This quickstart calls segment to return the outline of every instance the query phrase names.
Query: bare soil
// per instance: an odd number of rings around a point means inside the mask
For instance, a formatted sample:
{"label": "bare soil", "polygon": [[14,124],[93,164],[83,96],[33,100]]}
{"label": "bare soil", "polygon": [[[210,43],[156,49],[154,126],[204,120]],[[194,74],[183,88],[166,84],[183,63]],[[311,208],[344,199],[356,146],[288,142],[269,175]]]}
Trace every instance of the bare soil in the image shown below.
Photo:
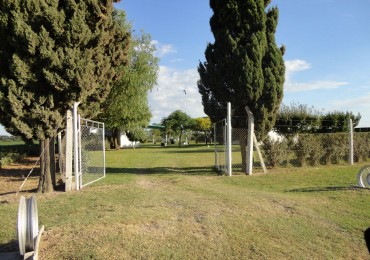
{"label": "bare soil", "polygon": [[[26,195],[30,193],[34,193],[37,188],[39,176],[39,165],[35,165],[37,161],[38,157],[26,157],[20,161],[12,164],[8,166],[5,166],[0,169],[0,203],[4,203],[13,201],[17,199],[17,195],[20,194]],[[28,176],[31,170],[32,171],[21,190],[20,189],[27,176]]]}

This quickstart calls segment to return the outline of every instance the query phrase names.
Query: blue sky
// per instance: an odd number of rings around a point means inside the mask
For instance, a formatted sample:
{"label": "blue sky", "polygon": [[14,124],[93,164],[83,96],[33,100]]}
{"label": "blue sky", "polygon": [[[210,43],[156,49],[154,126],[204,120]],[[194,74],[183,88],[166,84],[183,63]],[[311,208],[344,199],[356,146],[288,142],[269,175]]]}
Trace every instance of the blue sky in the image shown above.
{"label": "blue sky", "polygon": [[[370,29],[368,16],[370,12],[370,0],[272,0],[271,6],[278,6],[280,14],[276,38],[278,45],[284,44],[287,50],[284,57],[286,65],[286,78],[283,103],[288,104],[295,102],[312,106],[325,112],[336,110],[361,113],[362,117],[360,125],[370,127]],[[156,54],[160,59],[160,68],[158,80],[158,84],[149,95],[149,102],[153,115],[152,122],[158,122],[175,110],[180,109],[187,112],[192,117],[204,116],[201,100],[196,83],[199,78],[197,68],[199,61],[204,61],[204,51],[208,42],[213,42],[213,36],[210,30],[209,21],[212,14],[208,0],[162,0],[158,1],[148,0],[123,0],[115,6],[126,11],[128,19],[137,33],[143,30],[151,35],[157,50]],[[4,134],[1,127],[0,134]]]}
{"label": "blue sky", "polygon": [[[312,0],[308,1],[298,0],[273,0],[270,6],[279,6],[280,16],[276,37],[277,45],[286,45],[287,50],[284,57],[287,69],[283,104],[289,104],[294,101],[303,104],[311,105],[325,112],[334,110],[360,112],[362,116],[361,126],[370,126],[370,28],[368,24],[368,17],[370,10],[370,0]],[[185,111],[193,117],[203,116],[203,110],[197,88],[196,83],[199,77],[196,69],[199,61],[204,61],[204,51],[208,42],[213,42],[213,36],[210,30],[209,23],[212,11],[207,0],[163,0],[159,1],[145,0],[122,0],[117,7],[126,11],[128,19],[137,31],[141,29],[150,34],[157,45],[158,51],[157,55],[161,58],[158,85],[149,96],[149,100],[153,115],[152,122],[159,122],[162,117],[167,116],[174,110],[179,109]],[[185,101],[184,88],[187,92],[185,108]]]}

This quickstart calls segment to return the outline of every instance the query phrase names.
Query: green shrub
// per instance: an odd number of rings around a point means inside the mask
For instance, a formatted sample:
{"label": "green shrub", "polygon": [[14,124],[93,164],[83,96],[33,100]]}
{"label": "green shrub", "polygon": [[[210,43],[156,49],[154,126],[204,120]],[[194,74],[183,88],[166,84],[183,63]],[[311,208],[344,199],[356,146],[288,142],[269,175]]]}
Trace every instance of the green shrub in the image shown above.
{"label": "green shrub", "polygon": [[283,165],[287,158],[287,152],[288,146],[286,140],[273,140],[269,137],[263,141],[262,148],[262,150],[264,157],[266,160],[266,165],[272,168],[277,167],[275,166]]}
{"label": "green shrub", "polygon": [[346,154],[348,159],[348,149],[349,145],[347,135],[346,133],[335,133],[333,134],[323,134],[322,140],[322,144],[324,151],[323,155],[321,159],[321,162],[326,165],[333,164],[338,164],[342,161],[346,160]]}
{"label": "green shrub", "polygon": [[354,161],[357,162],[361,162],[361,161],[365,162],[369,159],[370,155],[370,133],[355,133],[354,136]]}
{"label": "green shrub", "polygon": [[320,138],[318,135],[312,134],[300,134],[297,138],[293,146],[293,151],[295,155],[298,162],[298,165],[302,167],[306,166],[307,159],[310,163],[312,165],[318,164],[317,163],[319,159],[317,158],[321,153],[321,145]]}

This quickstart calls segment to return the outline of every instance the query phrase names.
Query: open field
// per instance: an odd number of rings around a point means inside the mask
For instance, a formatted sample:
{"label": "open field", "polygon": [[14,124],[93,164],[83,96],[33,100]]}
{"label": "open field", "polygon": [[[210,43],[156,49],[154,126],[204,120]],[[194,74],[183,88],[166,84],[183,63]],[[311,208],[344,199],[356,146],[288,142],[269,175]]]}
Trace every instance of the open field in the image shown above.
{"label": "open field", "polygon": [[[370,226],[370,190],[356,188],[356,174],[361,165],[300,168],[283,168],[264,174],[231,177],[219,176],[212,171],[214,157],[213,150],[204,146],[172,147],[147,146],[134,150],[107,151],[107,177],[79,192],[43,194],[37,195],[39,216],[39,221],[46,229],[41,242],[40,259],[370,259],[363,234]],[[0,177],[0,250],[6,250],[14,245],[18,198],[9,190],[3,191],[4,184],[10,183],[16,187],[20,186],[21,178],[13,168],[11,177],[5,176],[6,169],[1,169]],[[31,190],[33,185],[38,185],[35,181],[27,185],[27,190]]]}

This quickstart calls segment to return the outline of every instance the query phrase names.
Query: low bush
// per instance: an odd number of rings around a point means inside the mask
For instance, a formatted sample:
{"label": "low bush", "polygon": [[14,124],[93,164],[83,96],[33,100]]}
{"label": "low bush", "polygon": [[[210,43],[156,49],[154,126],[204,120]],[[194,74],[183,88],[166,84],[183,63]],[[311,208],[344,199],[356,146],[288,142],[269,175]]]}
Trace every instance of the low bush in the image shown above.
{"label": "low bush", "polygon": [[264,157],[266,160],[266,165],[269,167],[273,168],[277,166],[282,165],[286,162],[287,158],[287,153],[288,145],[286,141],[287,140],[274,140],[268,137],[263,142],[262,146],[262,150]]}

